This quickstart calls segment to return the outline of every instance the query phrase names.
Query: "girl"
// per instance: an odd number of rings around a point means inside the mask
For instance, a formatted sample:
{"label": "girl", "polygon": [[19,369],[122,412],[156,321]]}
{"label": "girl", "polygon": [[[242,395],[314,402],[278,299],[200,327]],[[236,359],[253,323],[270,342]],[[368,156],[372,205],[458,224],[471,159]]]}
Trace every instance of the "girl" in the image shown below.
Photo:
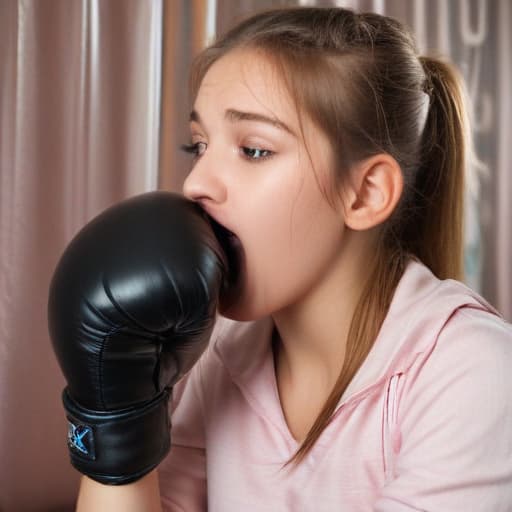
{"label": "girl", "polygon": [[173,390],[171,451],[158,470],[161,499],[154,471],[134,484],[111,489],[84,478],[79,505],[84,510],[104,493],[114,497],[117,508],[147,510],[152,506],[174,511],[405,511],[512,512],[512,329],[486,301],[458,281],[462,276],[462,232],[466,129],[460,85],[453,68],[439,60],[418,55],[411,35],[396,20],[376,14],[357,14],[342,8],[293,8],[262,12],[239,24],[198,56],[191,73],[193,107],[190,116],[191,142],[183,148],[193,154],[193,167],[184,184],[184,195],[200,204],[214,220],[231,232],[241,259],[240,292],[234,304],[222,304],[208,350]]}

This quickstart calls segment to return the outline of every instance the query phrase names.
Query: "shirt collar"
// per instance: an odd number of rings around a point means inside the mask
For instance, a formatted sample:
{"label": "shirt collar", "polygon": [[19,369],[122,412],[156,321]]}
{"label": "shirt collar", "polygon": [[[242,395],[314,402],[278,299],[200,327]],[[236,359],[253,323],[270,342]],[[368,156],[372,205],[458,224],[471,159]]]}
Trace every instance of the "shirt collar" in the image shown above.
{"label": "shirt collar", "polygon": [[[394,374],[406,372],[420,354],[429,348],[436,340],[443,326],[457,309],[467,306],[487,310],[498,315],[496,310],[480,296],[460,282],[453,280],[438,280],[425,265],[412,260],[408,265],[396,289],[388,312],[373,346],[341,398],[339,405],[365,393],[371,387]],[[213,348],[236,383],[247,391],[251,386],[266,385],[275,378],[271,342],[271,337],[274,324],[270,316],[255,321],[239,322],[220,317],[212,337]]]}

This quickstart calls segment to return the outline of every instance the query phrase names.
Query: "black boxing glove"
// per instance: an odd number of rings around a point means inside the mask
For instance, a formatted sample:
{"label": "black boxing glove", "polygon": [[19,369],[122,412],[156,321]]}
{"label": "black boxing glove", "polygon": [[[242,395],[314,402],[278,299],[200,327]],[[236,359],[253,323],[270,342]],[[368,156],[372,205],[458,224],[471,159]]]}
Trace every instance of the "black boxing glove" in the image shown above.
{"label": "black boxing glove", "polygon": [[227,259],[213,232],[208,218],[198,205],[176,194],[161,191],[143,194],[124,201],[106,210],[86,225],[69,244],[56,267],[50,287],[48,310],[49,330],[55,352],[68,384],[62,395],[69,424],[68,443],[72,465],[82,473],[103,484],[126,484],[139,479],[157,466],[170,450],[170,421],[168,415],[168,400],[172,387],[194,364],[206,347],[215,319],[218,296],[227,272]]}

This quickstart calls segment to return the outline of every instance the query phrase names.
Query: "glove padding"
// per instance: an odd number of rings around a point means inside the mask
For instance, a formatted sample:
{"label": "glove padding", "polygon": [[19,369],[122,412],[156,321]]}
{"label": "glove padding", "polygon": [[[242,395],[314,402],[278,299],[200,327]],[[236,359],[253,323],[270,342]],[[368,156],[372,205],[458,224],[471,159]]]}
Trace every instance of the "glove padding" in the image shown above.
{"label": "glove padding", "polygon": [[49,330],[55,352],[68,384],[63,393],[63,402],[69,422],[68,443],[72,463],[76,469],[97,481],[108,484],[125,484],[136,480],[154,469],[170,450],[170,423],[168,415],[168,401],[173,385],[192,367],[206,347],[214,324],[219,292],[228,270],[226,257],[213,232],[208,218],[198,205],[176,194],[160,191],[140,195],[124,201],[108,209],[88,223],[69,244],[58,263],[50,287],[48,310]]}

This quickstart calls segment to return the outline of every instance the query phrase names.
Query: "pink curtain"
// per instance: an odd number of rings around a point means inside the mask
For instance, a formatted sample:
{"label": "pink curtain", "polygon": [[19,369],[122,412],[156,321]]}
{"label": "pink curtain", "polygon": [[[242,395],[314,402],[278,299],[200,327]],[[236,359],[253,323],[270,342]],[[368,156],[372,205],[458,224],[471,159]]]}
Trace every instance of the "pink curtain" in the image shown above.
{"label": "pink curtain", "polygon": [[[58,259],[67,243],[82,225],[106,207],[126,197],[158,187],[163,21],[164,3],[160,0],[145,1],[135,0],[1,0],[0,5],[0,418],[0,511],[7,512],[73,510],[79,475],[69,465],[66,444],[67,427],[60,397],[64,382],[52,351],[47,330],[46,310],[49,281]],[[188,1],[171,0],[165,7],[169,17]],[[182,20],[181,44],[186,46],[189,18]]]}

